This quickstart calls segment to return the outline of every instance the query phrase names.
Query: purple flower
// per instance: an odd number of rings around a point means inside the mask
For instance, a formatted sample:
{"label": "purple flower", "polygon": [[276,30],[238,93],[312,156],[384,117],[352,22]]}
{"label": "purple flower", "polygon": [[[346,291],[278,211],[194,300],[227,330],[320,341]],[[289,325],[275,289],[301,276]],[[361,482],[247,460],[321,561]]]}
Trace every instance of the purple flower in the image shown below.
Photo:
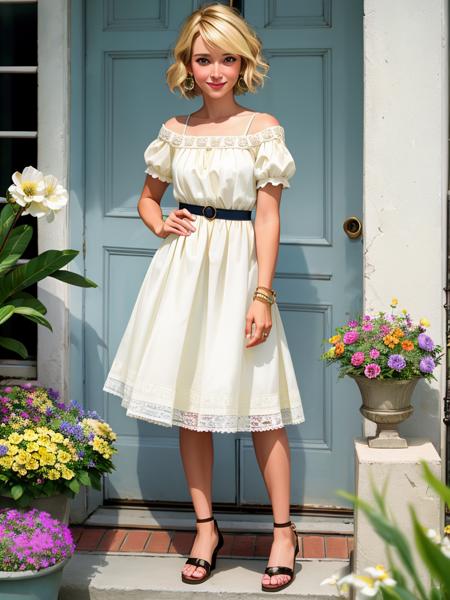
{"label": "purple flower", "polygon": [[427,373],[431,373],[434,369],[436,365],[432,357],[428,356],[421,359],[419,364],[419,368],[421,372]]}
{"label": "purple flower", "polygon": [[353,328],[358,326],[358,322],[354,320],[351,320],[347,322],[347,326],[351,327]]}
{"label": "purple flower", "polygon": [[367,378],[374,378],[378,376],[381,371],[381,369],[379,365],[375,363],[371,363],[365,366],[364,373]]}
{"label": "purple flower", "polygon": [[406,362],[403,356],[399,354],[393,354],[389,357],[388,362],[388,366],[393,369],[397,371],[400,371],[405,368],[406,364]]}
{"label": "purple flower", "polygon": [[359,366],[364,362],[365,358],[364,352],[356,352],[352,355],[351,360],[351,362],[353,366]]}
{"label": "purple flower", "polygon": [[60,396],[59,391],[50,387],[48,388],[47,389],[48,395],[54,400],[58,400]]}
{"label": "purple flower", "polygon": [[388,334],[390,332],[391,328],[389,325],[386,325],[384,324],[380,326],[380,333],[384,334],[383,335],[383,336]]}
{"label": "purple flower", "polygon": [[422,333],[418,335],[418,346],[422,349],[428,351],[432,351],[434,348],[434,343],[432,339],[426,334]]}
{"label": "purple flower", "polygon": [[8,446],[4,445],[0,445],[0,456],[5,456],[7,454],[8,450]]}
{"label": "purple flower", "polygon": [[371,359],[377,359],[379,357],[380,353],[378,349],[374,348],[372,348],[369,353]]}
{"label": "purple flower", "polygon": [[372,331],[373,329],[373,324],[369,322],[367,322],[362,325],[363,332],[364,331]]}
{"label": "purple flower", "polygon": [[368,315],[364,315],[363,320],[365,321],[369,321],[373,318],[371,316],[367,314]]}
{"label": "purple flower", "polygon": [[348,331],[344,334],[343,338],[343,342],[346,344],[351,344],[357,341],[359,337],[359,333],[356,331],[351,330],[353,331]]}

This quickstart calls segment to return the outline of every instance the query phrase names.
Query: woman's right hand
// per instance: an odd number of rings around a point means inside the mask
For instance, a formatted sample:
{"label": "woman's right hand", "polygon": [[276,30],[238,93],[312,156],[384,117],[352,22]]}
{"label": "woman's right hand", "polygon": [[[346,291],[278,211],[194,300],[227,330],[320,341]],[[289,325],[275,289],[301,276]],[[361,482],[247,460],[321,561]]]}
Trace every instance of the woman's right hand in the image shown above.
{"label": "woman's right hand", "polygon": [[169,214],[165,220],[163,220],[160,229],[156,232],[159,237],[165,238],[170,234],[174,233],[180,235],[190,235],[191,232],[197,229],[192,225],[191,221],[196,220],[196,215],[194,215],[186,208],[181,209],[175,209]]}

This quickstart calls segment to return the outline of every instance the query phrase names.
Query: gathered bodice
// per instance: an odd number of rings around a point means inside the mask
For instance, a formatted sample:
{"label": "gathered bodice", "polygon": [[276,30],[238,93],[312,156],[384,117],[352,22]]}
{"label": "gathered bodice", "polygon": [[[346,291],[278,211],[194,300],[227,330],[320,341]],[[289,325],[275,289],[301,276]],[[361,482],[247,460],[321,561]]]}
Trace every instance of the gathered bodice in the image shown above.
{"label": "gathered bodice", "polygon": [[177,133],[162,124],[157,137],[149,144],[144,153],[147,174],[173,185],[173,196],[178,201],[199,204],[207,203],[218,208],[250,210],[254,208],[258,189],[269,183],[275,185],[282,184],[284,188],[290,187],[288,180],[297,172],[294,160],[286,145],[284,128],[280,125],[267,127],[257,133],[237,135],[189,135]]}

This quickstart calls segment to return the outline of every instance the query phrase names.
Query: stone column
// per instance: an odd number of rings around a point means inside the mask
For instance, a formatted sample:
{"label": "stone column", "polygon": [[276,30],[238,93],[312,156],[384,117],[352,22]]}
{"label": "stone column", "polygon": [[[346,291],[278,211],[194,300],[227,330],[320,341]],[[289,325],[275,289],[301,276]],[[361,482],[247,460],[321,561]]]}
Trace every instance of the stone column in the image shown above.
{"label": "stone column", "polygon": [[[371,478],[380,493],[388,476],[388,483],[385,499],[388,512],[409,540],[419,576],[424,585],[429,585],[429,575],[415,548],[412,522],[408,505],[413,505],[419,520],[425,527],[436,530],[441,536],[444,524],[444,511],[439,497],[422,477],[423,470],[420,460],[425,460],[435,476],[441,479],[441,460],[432,443],[427,440],[418,438],[408,439],[408,448],[389,449],[370,448],[365,439],[355,439],[356,496],[375,506],[371,490]],[[381,564],[388,568],[388,563],[385,548],[385,543],[374,530],[363,512],[355,507],[355,543],[353,572],[362,575],[365,567]],[[393,549],[394,561],[398,556]]]}

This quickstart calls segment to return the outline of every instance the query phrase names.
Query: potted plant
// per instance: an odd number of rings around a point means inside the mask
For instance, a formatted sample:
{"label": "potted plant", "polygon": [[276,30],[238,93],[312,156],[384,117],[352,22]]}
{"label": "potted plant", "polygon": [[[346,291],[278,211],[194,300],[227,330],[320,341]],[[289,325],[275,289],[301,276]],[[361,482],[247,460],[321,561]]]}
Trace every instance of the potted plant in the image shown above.
{"label": "potted plant", "polygon": [[[351,573],[342,577],[336,574],[322,581],[322,585],[334,585],[341,596],[346,596],[350,589],[357,592],[356,598],[373,598],[387,600],[448,600],[450,596],[450,525],[445,526],[443,535],[422,525],[412,504],[408,506],[413,526],[414,540],[418,555],[430,576],[431,585],[427,589],[418,572],[414,559],[410,542],[403,531],[395,524],[395,515],[389,514],[384,497],[384,490],[381,494],[372,481],[372,491],[375,501],[373,506],[361,498],[342,490],[338,491],[339,495],[350,500],[354,505],[364,513],[374,530],[385,542],[388,561],[388,569],[382,565],[365,568],[366,575]],[[450,488],[437,479],[425,461],[421,460],[424,480],[437,492],[441,500],[450,510]]]}
{"label": "potted plant", "polygon": [[[6,192],[7,203],[0,212],[0,325],[4,324],[15,313],[52,330],[51,323],[43,316],[48,311],[42,303],[25,289],[49,276],[69,284],[84,287],[97,287],[96,283],[86,277],[61,269],[80,253],[76,250],[48,250],[28,260],[21,259],[32,238],[33,228],[28,224],[16,225],[22,215],[30,215],[37,218],[45,216],[48,222],[55,220],[55,214],[67,204],[68,198],[67,191],[52,174],[45,175],[30,165],[21,172],[15,172],[12,176],[13,183]],[[27,349],[21,341],[5,336],[0,336],[0,346],[4,347],[24,358],[28,357]]]}
{"label": "potted plant", "polygon": [[69,523],[69,500],[79,492],[81,485],[92,486],[96,489],[101,490],[101,475],[110,472],[115,468],[110,458],[118,451],[113,444],[117,437],[108,424],[94,411],[85,411],[77,402],[72,401],[67,406],[59,400],[59,392],[52,388],[25,383],[11,386],[0,386],[0,507],[16,506],[21,507],[32,506],[44,509],[65,523]]}
{"label": "potted plant", "polygon": [[64,568],[76,549],[71,532],[68,526],[55,519],[47,512],[34,509],[26,511],[21,511],[14,509],[0,509],[0,600],[57,600]]}
{"label": "potted plant", "polygon": [[327,340],[332,346],[320,356],[329,364],[340,363],[339,377],[349,376],[354,379],[360,390],[362,397],[361,414],[378,425],[376,435],[368,438],[368,446],[382,448],[398,448],[407,447],[407,441],[400,437],[396,428],[397,424],[409,417],[414,412],[409,400],[419,379],[435,379],[433,372],[443,356],[441,346],[435,344],[425,329],[430,325],[427,319],[423,318],[415,325],[405,308],[398,314],[394,313],[398,303],[397,298],[393,298],[390,305],[391,313],[380,311],[375,315],[367,314],[359,318],[350,320],[344,325],[336,328],[336,334]]}

